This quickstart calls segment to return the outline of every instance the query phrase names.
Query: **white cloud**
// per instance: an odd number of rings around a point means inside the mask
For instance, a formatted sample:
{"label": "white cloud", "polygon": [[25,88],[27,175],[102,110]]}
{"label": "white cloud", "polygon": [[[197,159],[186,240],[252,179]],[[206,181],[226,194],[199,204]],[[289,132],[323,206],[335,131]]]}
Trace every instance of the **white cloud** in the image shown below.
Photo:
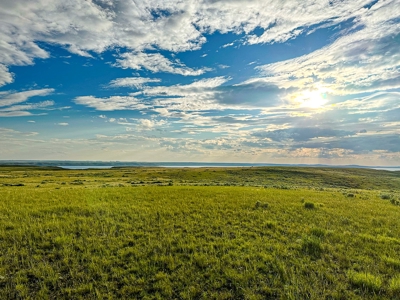
{"label": "white cloud", "polygon": [[167,122],[168,121],[163,120],[145,119],[139,119],[137,120],[138,124],[138,128],[144,130],[150,130],[155,128],[156,127],[161,127],[166,126]]}
{"label": "white cloud", "polygon": [[147,87],[142,90],[143,94],[147,96],[155,97],[154,105],[166,108],[169,110],[174,110],[185,111],[192,110],[197,111],[213,109],[224,109],[216,100],[216,94],[220,93],[215,89],[231,79],[222,76],[220,77],[208,78],[195,81],[192,83],[184,85],[161,86]]}
{"label": "white cloud", "polygon": [[49,107],[54,105],[54,101],[49,100],[36,103],[19,104],[25,102],[32,97],[41,96],[46,96],[52,93],[55,89],[41,89],[39,90],[32,90],[21,92],[14,93],[9,91],[1,92],[0,95],[0,117],[11,117],[26,116],[33,115],[27,110],[43,110]]}
{"label": "white cloud", "polygon": [[[131,93],[130,96],[112,96],[108,98],[98,98],[94,96],[82,96],[74,99],[75,103],[95,108],[98,110],[145,110],[149,109],[157,112],[158,109],[165,109],[168,111],[191,111],[222,110],[230,108],[252,109],[259,107],[277,106],[280,102],[276,94],[285,93],[285,89],[279,89],[278,87],[266,84],[262,81],[258,82],[238,84],[226,86],[222,85],[232,79],[230,77],[218,76],[220,77],[206,78],[195,81],[189,84],[180,84],[168,86],[143,86],[139,92]],[[138,99],[138,96],[144,97],[145,101]]]}
{"label": "white cloud", "polygon": [[47,107],[52,106],[54,105],[54,101],[44,101],[42,102],[41,102],[33,104],[19,105],[15,105],[3,108],[0,108],[0,111],[4,112],[19,111],[32,110],[39,109],[43,109]]}
{"label": "white cloud", "polygon": [[0,117],[17,117],[29,116],[33,115],[29,112],[25,111],[12,111],[8,112],[0,112]]}
{"label": "white cloud", "polygon": [[[364,11],[363,7],[370,3],[370,0],[341,1],[302,1],[304,2],[274,0],[266,1],[262,0],[246,1],[235,1],[224,0],[220,1],[205,1],[202,8],[198,13],[200,17],[197,24],[202,28],[206,29],[210,32],[219,31],[224,33],[229,32],[242,32],[249,34],[248,39],[248,43],[252,44],[259,43],[265,43],[284,42],[304,32],[308,32],[312,30],[311,25],[319,25],[325,22],[331,25],[336,24],[349,19],[360,14]],[[252,31],[257,28],[263,32],[259,35],[252,34]]]}
{"label": "white cloud", "polygon": [[97,110],[103,111],[126,110],[138,110],[146,108],[145,104],[140,103],[140,101],[134,97],[128,96],[113,96],[106,98],[98,98],[94,96],[82,96],[74,99],[74,102],[77,104],[83,105],[94,108]]}
{"label": "white cloud", "polygon": [[[154,72],[169,72],[185,75],[199,75],[205,73],[205,69],[192,69],[180,63],[170,61],[159,53],[151,54],[142,51],[158,49],[177,52],[199,49],[206,41],[205,35],[218,31],[222,33],[245,33],[249,44],[283,42],[302,33],[308,33],[315,30],[314,26],[324,26],[333,25],[356,17],[358,22],[363,22],[361,16],[368,11],[367,6],[372,0],[332,1],[320,0],[316,1],[292,2],[277,0],[230,1],[226,0],[216,1],[181,1],[177,0],[165,1],[158,0],[144,1],[91,1],[79,0],[67,2],[61,0],[28,2],[20,0],[2,0],[0,4],[0,63],[5,66],[33,64],[35,58],[49,58],[49,53],[40,47],[36,42],[43,42],[62,46],[72,53],[83,56],[90,57],[111,48],[123,48],[133,52],[121,56],[117,64],[124,68],[148,69]],[[0,84],[10,83],[13,77],[0,66]],[[372,7],[386,5],[391,6],[392,13],[396,12],[396,0],[380,2]],[[262,34],[256,35],[253,31],[258,28]]]}
{"label": "white cloud", "polygon": [[134,53],[125,53],[120,55],[120,57],[117,61],[116,66],[126,69],[127,68],[138,70],[142,69],[146,69],[154,73],[163,72],[183,75],[184,76],[197,76],[205,73],[205,72],[210,70],[209,68],[197,69],[193,69],[186,66],[178,61],[172,61],[163,56],[159,53],[151,53],[138,52]]}
{"label": "white cloud", "polygon": [[2,64],[0,64],[0,87],[6,84],[14,82],[13,81],[13,74],[9,72],[7,67]]}
{"label": "white cloud", "polygon": [[37,96],[46,96],[54,92],[54,89],[41,89],[39,90],[32,90],[21,92],[14,93],[10,92],[5,92],[7,93],[0,94],[0,107],[10,106],[16,104],[27,101],[29,98]]}
{"label": "white cloud", "polygon": [[[264,81],[282,87],[295,87],[302,90],[322,88],[333,94],[342,95],[400,88],[400,61],[398,51],[400,44],[399,36],[400,24],[393,21],[399,18],[400,12],[394,5],[395,1],[379,1],[369,10],[358,16],[350,33],[346,32],[331,44],[321,49],[300,57],[284,61],[257,67],[261,74],[265,76]],[[295,93],[291,97],[296,97]]]}
{"label": "white cloud", "polygon": [[164,115],[169,114],[168,110],[177,111],[219,109],[223,108],[216,100],[216,96],[219,92],[215,89],[231,79],[222,76],[220,77],[208,78],[195,81],[189,84],[183,85],[179,84],[170,86],[143,86],[140,94],[153,99],[143,102],[136,97],[137,93],[134,92],[132,96],[113,96],[106,98],[98,98],[94,96],[83,96],[75,98],[74,101],[77,104],[83,105],[94,108],[101,111],[124,110],[145,110],[149,109]]}
{"label": "white cloud", "polygon": [[230,66],[222,64],[219,64],[218,67],[222,69],[225,69],[230,67]]}
{"label": "white cloud", "polygon": [[0,126],[0,137],[2,138],[6,138],[21,137],[35,136],[39,134],[36,132],[23,132],[9,128],[1,128]]}
{"label": "white cloud", "polygon": [[232,43],[228,43],[223,45],[222,48],[230,47],[234,45],[233,41]]}
{"label": "white cloud", "polygon": [[161,115],[161,116],[165,116],[166,117],[171,115],[171,112],[166,108],[156,108],[152,110],[154,111]]}
{"label": "white cloud", "polygon": [[108,85],[108,86],[113,87],[129,87],[138,89],[143,87],[146,83],[154,83],[161,82],[161,79],[155,78],[134,77],[128,77],[124,78],[118,78],[114,80],[111,81]]}
{"label": "white cloud", "polygon": [[161,94],[171,96],[184,96],[192,93],[195,94],[203,92],[217,87],[230,80],[231,79],[223,76],[218,76],[220,77],[207,78],[195,81],[189,84],[183,85],[179,84],[170,86],[162,86],[148,87],[144,88],[143,93],[150,95],[159,95]]}
{"label": "white cloud", "polygon": [[69,126],[69,123],[63,122],[59,123],[56,123],[56,125],[61,126]]}
{"label": "white cloud", "polygon": [[353,110],[353,113],[362,114],[369,112],[382,112],[395,109],[400,107],[400,92],[381,92],[359,98],[344,101],[335,105],[335,108]]}

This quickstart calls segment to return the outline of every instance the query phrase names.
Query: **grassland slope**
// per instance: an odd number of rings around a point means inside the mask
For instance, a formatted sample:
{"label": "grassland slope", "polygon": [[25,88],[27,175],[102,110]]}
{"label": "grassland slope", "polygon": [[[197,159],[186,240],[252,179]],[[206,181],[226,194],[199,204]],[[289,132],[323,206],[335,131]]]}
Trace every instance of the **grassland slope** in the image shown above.
{"label": "grassland slope", "polygon": [[122,168],[107,170],[72,170],[0,168],[0,299],[260,299],[400,299],[400,238],[399,173],[356,169],[278,168],[185,169],[139,168]]}

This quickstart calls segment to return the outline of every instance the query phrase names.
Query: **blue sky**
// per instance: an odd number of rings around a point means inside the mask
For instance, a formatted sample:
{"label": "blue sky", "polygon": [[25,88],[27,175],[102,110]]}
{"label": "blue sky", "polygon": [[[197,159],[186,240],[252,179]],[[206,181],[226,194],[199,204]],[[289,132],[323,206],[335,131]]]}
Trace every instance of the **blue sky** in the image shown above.
{"label": "blue sky", "polygon": [[0,6],[0,159],[14,159],[235,162],[353,164],[368,165],[400,165],[400,6],[398,0],[356,0],[284,1],[280,0],[126,1],[101,0],[49,1],[2,0]]}

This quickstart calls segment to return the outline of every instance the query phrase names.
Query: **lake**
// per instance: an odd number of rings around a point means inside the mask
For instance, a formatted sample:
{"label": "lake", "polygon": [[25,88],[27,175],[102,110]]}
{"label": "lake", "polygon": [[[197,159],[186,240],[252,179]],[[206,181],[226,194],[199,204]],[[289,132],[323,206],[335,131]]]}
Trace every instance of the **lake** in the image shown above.
{"label": "lake", "polygon": [[109,169],[113,167],[114,166],[57,166],[64,169],[78,170],[91,169]]}
{"label": "lake", "polygon": [[392,167],[380,167],[376,168],[372,168],[372,169],[379,170],[394,171],[400,171],[400,168],[396,167],[390,168]]}

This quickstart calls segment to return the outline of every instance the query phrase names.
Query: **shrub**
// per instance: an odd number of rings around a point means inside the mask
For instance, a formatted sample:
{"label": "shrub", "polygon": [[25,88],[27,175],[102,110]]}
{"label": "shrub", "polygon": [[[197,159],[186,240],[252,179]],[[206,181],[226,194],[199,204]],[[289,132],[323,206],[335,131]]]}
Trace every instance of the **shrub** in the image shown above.
{"label": "shrub", "polygon": [[388,200],[392,198],[390,194],[382,194],[381,193],[380,198],[384,200]]}
{"label": "shrub", "polygon": [[389,200],[391,201],[390,202],[394,205],[400,206],[400,201],[393,198]]}
{"label": "shrub", "polygon": [[305,202],[304,205],[305,208],[308,209],[315,209],[315,204],[311,202]]}
{"label": "shrub", "polygon": [[4,183],[3,186],[25,186],[25,184],[21,183]]}
{"label": "shrub", "polygon": [[348,277],[351,284],[362,289],[375,292],[380,290],[382,285],[382,281],[380,278],[369,273],[363,272],[357,272],[350,270],[347,274]]}
{"label": "shrub", "polygon": [[302,251],[309,255],[310,255],[316,258],[320,257],[321,254],[323,250],[322,248],[320,239],[317,238],[313,236],[306,236],[302,241]]}
{"label": "shrub", "polygon": [[80,180],[75,180],[69,183],[72,185],[83,185],[84,183]]}
{"label": "shrub", "polygon": [[255,208],[264,208],[264,209],[268,208],[269,204],[265,202],[264,203],[259,201],[257,201],[255,205]]}

